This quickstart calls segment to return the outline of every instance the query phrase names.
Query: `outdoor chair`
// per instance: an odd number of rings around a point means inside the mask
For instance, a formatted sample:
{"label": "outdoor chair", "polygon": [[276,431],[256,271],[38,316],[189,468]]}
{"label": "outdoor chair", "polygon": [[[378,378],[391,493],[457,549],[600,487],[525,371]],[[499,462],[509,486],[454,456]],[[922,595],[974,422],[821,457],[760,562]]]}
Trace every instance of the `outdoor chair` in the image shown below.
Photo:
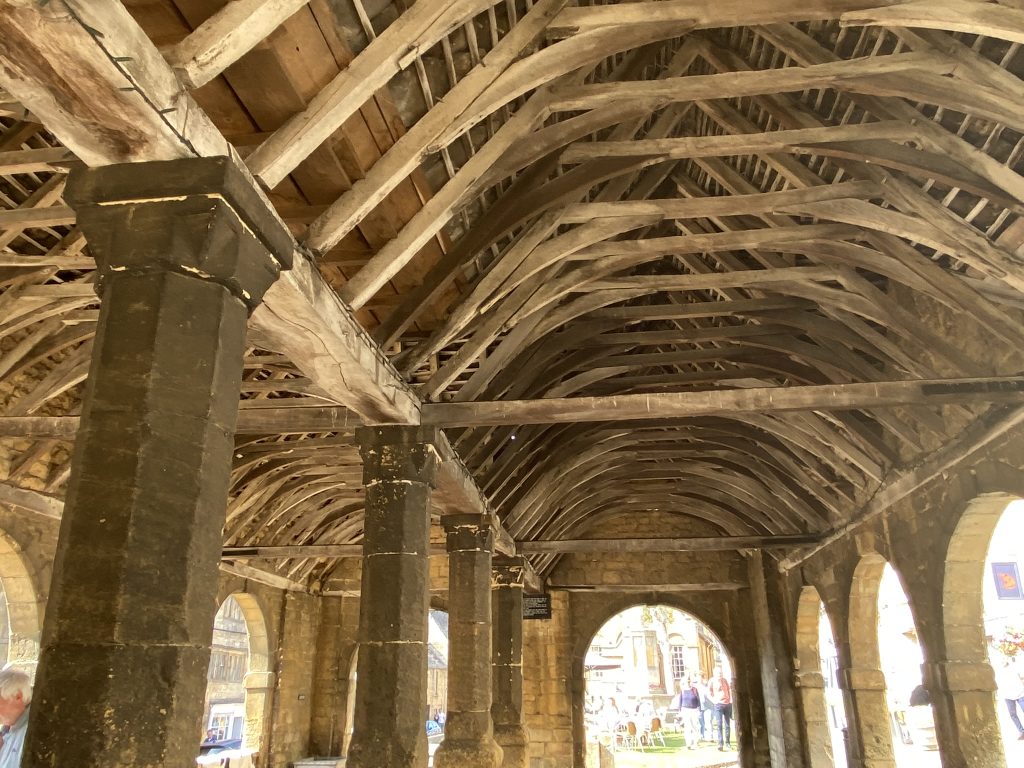
{"label": "outdoor chair", "polygon": [[653,745],[655,740],[659,740],[662,747],[666,746],[661,718],[655,717],[651,721],[647,736],[648,744]]}

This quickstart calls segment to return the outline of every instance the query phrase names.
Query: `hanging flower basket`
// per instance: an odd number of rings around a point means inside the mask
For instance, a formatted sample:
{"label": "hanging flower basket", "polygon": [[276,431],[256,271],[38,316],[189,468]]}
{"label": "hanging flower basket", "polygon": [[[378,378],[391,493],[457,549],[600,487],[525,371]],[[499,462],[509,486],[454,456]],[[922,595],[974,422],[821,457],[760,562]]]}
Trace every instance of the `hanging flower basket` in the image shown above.
{"label": "hanging flower basket", "polygon": [[1007,629],[995,642],[995,647],[1005,656],[1011,658],[1016,658],[1019,654],[1024,655],[1024,631],[1013,629]]}

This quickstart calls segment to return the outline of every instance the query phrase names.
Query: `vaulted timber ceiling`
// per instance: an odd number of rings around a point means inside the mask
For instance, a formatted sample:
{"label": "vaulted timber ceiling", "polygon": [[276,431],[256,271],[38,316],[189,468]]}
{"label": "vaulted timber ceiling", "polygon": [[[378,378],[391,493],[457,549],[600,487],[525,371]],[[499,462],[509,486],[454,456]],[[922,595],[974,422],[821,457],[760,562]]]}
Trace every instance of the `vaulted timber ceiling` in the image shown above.
{"label": "vaulted timber ceiling", "polygon": [[[796,408],[719,404],[669,408],[666,395],[742,389],[752,396],[774,387],[827,387],[830,398],[876,382],[1017,377],[1024,332],[1024,181],[1019,174],[1024,152],[1024,12],[1018,2],[813,0],[694,0],[570,5],[565,0],[387,3],[356,0],[52,0],[44,5],[0,0],[0,284],[4,426],[10,469],[7,484],[59,495],[66,479],[67,415],[75,414],[95,328],[94,264],[61,195],[68,168],[90,164],[234,153],[252,174],[295,236],[303,266],[253,317],[226,544],[317,545],[359,542],[362,522],[360,471],[350,426],[359,420],[409,422],[432,412],[429,403],[488,403],[447,431],[451,444],[510,535],[519,542],[580,538],[604,516],[661,509],[706,521],[728,536],[827,535],[868,511],[914,468],[1020,420],[1019,410],[992,404],[991,388],[961,388],[955,402],[929,400],[919,388],[891,403],[855,398],[838,408],[813,399]],[[297,555],[273,566],[292,581],[327,583],[338,561]],[[596,409],[584,417],[521,418],[510,402],[547,400],[553,414],[570,398]],[[470,480],[459,474],[441,503],[456,508]],[[539,573],[550,572],[558,552],[530,555]],[[320,284],[331,287],[355,313],[320,295]],[[956,344],[943,324],[978,343]],[[453,404],[432,413],[461,414]]]}

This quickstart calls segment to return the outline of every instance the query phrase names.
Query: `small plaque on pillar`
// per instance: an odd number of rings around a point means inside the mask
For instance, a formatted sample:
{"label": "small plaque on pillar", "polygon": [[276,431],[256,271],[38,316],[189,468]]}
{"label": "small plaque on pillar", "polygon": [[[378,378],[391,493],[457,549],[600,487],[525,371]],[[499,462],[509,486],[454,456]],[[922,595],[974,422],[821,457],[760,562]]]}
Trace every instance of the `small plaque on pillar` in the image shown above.
{"label": "small plaque on pillar", "polygon": [[537,596],[523,595],[523,620],[538,620],[542,619],[546,620],[552,618],[551,600],[549,595],[541,595]]}

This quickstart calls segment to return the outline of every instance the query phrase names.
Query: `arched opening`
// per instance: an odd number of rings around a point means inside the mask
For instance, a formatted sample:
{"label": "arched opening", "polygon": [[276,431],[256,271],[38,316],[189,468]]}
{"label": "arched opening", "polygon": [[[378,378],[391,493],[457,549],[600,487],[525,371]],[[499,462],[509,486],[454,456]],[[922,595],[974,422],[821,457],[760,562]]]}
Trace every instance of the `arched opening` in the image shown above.
{"label": "arched opening", "polygon": [[448,668],[448,612],[431,608],[429,612],[428,627],[427,679],[427,702],[425,716],[428,744],[429,765],[432,765],[433,756],[444,737],[444,729],[447,716]]}
{"label": "arched opening", "polygon": [[923,673],[924,656],[908,597],[895,570],[887,562],[883,568],[878,597],[878,623],[879,657],[884,676],[893,736],[894,754],[898,765],[931,766],[939,767],[940,761],[930,698],[924,688]]}
{"label": "arched opening", "polygon": [[40,604],[34,584],[17,545],[6,533],[0,531],[0,667],[9,664],[33,675],[39,653],[40,635]]}
{"label": "arched opening", "polygon": [[713,753],[716,764],[723,765],[721,751],[734,753],[738,737],[733,719],[738,716],[734,694],[733,661],[719,638],[707,625],[686,612],[666,605],[643,605],[627,608],[607,620],[594,635],[583,659],[584,694],[583,708],[588,764],[598,765],[602,750],[614,751],[616,766],[643,766],[652,755],[672,755],[672,765],[702,765]]}
{"label": "arched opening", "polygon": [[885,675],[882,670],[879,646],[879,598],[881,583],[887,564],[885,558],[875,552],[863,557],[855,570],[851,588],[847,634],[849,641],[850,668],[845,671],[845,685],[848,695],[850,722],[851,755],[863,762],[881,765],[894,765],[895,761],[889,705],[887,700]]}
{"label": "arched opening", "polygon": [[830,619],[818,592],[813,586],[802,589],[798,605],[797,624],[797,681],[807,735],[810,768],[846,768],[848,763],[846,745],[847,718],[840,682],[838,653]]}
{"label": "arched opening", "polygon": [[258,753],[265,741],[264,735],[269,723],[270,700],[273,687],[273,675],[270,671],[269,642],[264,614],[255,596],[245,593],[236,593],[226,598],[216,613],[204,710],[204,730],[201,754],[214,758],[220,749],[236,750],[248,754]]}
{"label": "arched opening", "polygon": [[[944,634],[948,659],[977,672],[957,687],[966,689],[948,692],[955,704],[951,711],[958,717],[959,749],[967,755],[984,748],[992,749],[993,742],[1000,741],[1006,765],[1017,765],[1024,761],[1024,668],[1024,586],[1021,581],[1024,564],[1024,501],[999,492],[979,497],[967,506],[951,539],[946,564],[943,598]],[[990,665],[994,674],[996,689],[994,702],[990,693],[991,680],[985,672],[985,665]]]}

